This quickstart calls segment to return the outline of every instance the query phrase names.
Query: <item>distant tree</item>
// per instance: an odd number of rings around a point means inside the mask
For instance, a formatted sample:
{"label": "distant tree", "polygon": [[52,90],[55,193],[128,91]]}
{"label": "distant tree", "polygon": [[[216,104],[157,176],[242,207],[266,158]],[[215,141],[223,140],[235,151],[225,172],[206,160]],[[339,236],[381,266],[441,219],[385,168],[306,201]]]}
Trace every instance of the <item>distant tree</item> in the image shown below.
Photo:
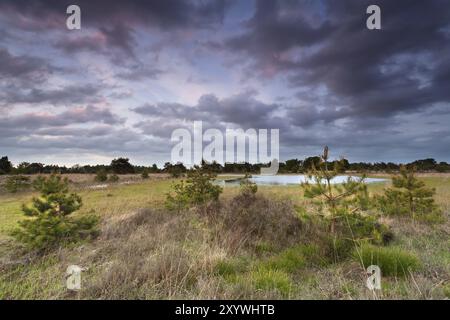
{"label": "distant tree", "polygon": [[174,165],[172,163],[168,162],[166,162],[164,166],[164,167],[163,171],[170,174],[172,177],[177,178],[183,175],[187,170],[185,166],[181,163],[178,163]]}
{"label": "distant tree", "polygon": [[157,165],[155,164],[153,164],[151,168],[151,172],[154,173],[160,172],[159,171],[159,169]]}
{"label": "distant tree", "polygon": [[207,171],[215,173],[219,173],[223,171],[223,169],[222,165],[214,161],[211,163],[209,163],[203,159],[202,158],[201,168]]}
{"label": "distant tree", "polygon": [[7,156],[3,156],[5,157],[0,158],[0,174],[7,174],[11,173],[11,172],[13,168],[12,164],[9,160]]}
{"label": "distant tree", "polygon": [[149,171],[146,169],[145,168],[141,175],[141,178],[144,179],[144,180],[149,178]]}
{"label": "distant tree", "polygon": [[39,174],[44,172],[44,165],[41,163],[32,163],[28,166],[28,170],[27,168],[29,174]]}
{"label": "distant tree", "polygon": [[285,171],[291,173],[298,173],[300,170],[302,165],[302,161],[297,159],[290,159],[292,160],[287,160],[285,163]]}
{"label": "distant tree", "polygon": [[333,163],[337,163],[338,169],[343,173],[350,169],[350,164],[348,160],[344,158],[340,159],[342,160],[336,161]]}
{"label": "distant tree", "polygon": [[311,170],[314,168],[319,168],[322,162],[321,157],[317,156],[313,156],[315,157],[310,157],[306,158],[303,162],[303,169],[306,171]]}
{"label": "distant tree", "polygon": [[113,160],[112,159],[111,166],[110,164],[112,171],[116,174],[131,174],[135,172],[134,168],[130,163],[128,158],[118,158]]}
{"label": "distant tree", "polygon": [[408,164],[407,167],[408,168],[420,171],[428,171],[435,170],[437,165],[437,161],[436,163],[435,159],[429,158],[427,159],[417,160],[413,162]]}
{"label": "distant tree", "polygon": [[31,185],[30,179],[28,177],[21,175],[12,175],[7,178],[4,187],[7,191],[11,193],[15,193],[21,190],[28,189]]}
{"label": "distant tree", "polygon": [[436,167],[436,170],[439,172],[445,172],[450,171],[450,165],[448,163],[444,162],[440,162]]}
{"label": "distant tree", "polygon": [[104,182],[108,180],[108,176],[106,170],[104,169],[100,169],[96,174],[95,178],[93,179],[97,182]]}
{"label": "distant tree", "polygon": [[108,181],[112,183],[117,183],[120,179],[118,175],[114,174],[113,174],[109,176]]}
{"label": "distant tree", "polygon": [[17,166],[16,171],[19,174],[28,174],[30,173],[29,170],[30,163],[26,162],[22,162]]}

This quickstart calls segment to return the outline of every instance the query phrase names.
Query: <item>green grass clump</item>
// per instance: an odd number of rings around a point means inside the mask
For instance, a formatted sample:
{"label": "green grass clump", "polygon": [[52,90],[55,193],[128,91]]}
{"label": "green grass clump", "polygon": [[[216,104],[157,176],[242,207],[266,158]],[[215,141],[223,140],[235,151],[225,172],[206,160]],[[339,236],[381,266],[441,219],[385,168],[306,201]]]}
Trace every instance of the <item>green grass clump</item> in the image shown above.
{"label": "green grass clump", "polygon": [[248,262],[244,259],[228,259],[230,260],[225,260],[219,261],[216,265],[214,269],[214,274],[219,275],[225,277],[233,276],[237,275],[246,271],[248,264]]}
{"label": "green grass clump", "polygon": [[269,291],[276,290],[284,296],[288,296],[292,288],[292,283],[291,279],[287,273],[279,270],[275,270],[267,268],[258,268],[249,273],[249,278],[252,284],[256,289],[260,290]]}
{"label": "green grass clump", "polygon": [[419,259],[413,254],[398,248],[392,247],[378,247],[371,245],[363,245],[355,251],[353,255],[363,266],[365,268],[371,265],[376,265],[380,267],[383,276],[405,276],[409,273],[419,269],[420,265]]}
{"label": "green grass clump", "polygon": [[330,264],[329,263],[329,262],[326,257],[325,258],[322,251],[321,253],[321,248],[316,244],[308,244],[302,246],[302,252],[309,266],[315,266],[324,267]]}
{"label": "green grass clump", "polygon": [[278,270],[290,273],[293,273],[306,266],[307,262],[303,253],[303,246],[299,245],[283,251],[277,255],[271,258],[262,265],[274,270]]}
{"label": "green grass clump", "polygon": [[255,252],[258,254],[264,254],[273,252],[275,249],[273,245],[273,244],[270,243],[265,241],[262,241],[255,244]]}
{"label": "green grass clump", "polygon": [[447,285],[443,287],[443,292],[446,298],[450,299],[450,284],[447,284]]}

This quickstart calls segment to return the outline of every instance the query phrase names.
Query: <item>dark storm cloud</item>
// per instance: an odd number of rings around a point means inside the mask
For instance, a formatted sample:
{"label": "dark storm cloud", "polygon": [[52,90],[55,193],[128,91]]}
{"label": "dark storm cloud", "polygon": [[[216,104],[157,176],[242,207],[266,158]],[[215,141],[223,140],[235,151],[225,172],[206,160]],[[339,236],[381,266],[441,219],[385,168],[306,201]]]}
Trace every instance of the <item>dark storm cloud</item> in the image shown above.
{"label": "dark storm cloud", "polygon": [[[322,120],[329,121],[347,117],[389,117],[399,112],[423,111],[434,103],[450,101],[450,81],[449,62],[450,42],[447,30],[450,22],[449,1],[438,0],[430,1],[376,1],[382,11],[382,31],[371,31],[366,28],[366,8],[374,1],[322,1],[323,7],[312,7],[309,1],[259,1],[255,14],[248,22],[245,34],[228,39],[228,49],[238,53],[246,52],[253,61],[252,69],[261,70],[263,76],[282,74],[288,75],[292,86],[299,89],[325,86],[329,96],[344,109],[336,110],[336,105],[329,105],[326,110],[319,111],[315,108],[291,110],[291,116],[297,118],[300,125]],[[304,19],[305,9],[309,16],[317,19]],[[299,48],[300,53],[292,53]]]}
{"label": "dark storm cloud", "polygon": [[305,10],[309,9],[311,2],[305,1],[298,3],[294,1],[282,1],[266,0],[266,1],[256,1],[257,6],[255,14],[246,24],[247,32],[232,38],[226,41],[226,45],[229,49],[249,54],[252,58],[256,59],[259,70],[259,74],[264,76],[273,74],[292,67],[296,63],[282,58],[282,53],[292,48],[299,46],[309,46],[319,42],[325,38],[333,30],[327,20],[317,25],[308,22],[305,15]]}
{"label": "dark storm cloud", "polygon": [[[15,14],[19,13],[24,16],[33,18],[30,22],[35,19],[42,22],[59,17],[63,22],[67,18],[66,9],[69,5],[76,4],[82,8],[83,22],[92,25],[107,25],[120,23],[139,24],[153,26],[165,29],[174,29],[190,27],[200,28],[212,26],[218,22],[222,21],[226,4],[226,0],[204,1],[174,0],[166,1],[149,1],[133,0],[121,1],[99,0],[80,0],[76,1],[66,0],[2,0],[0,4],[0,8],[4,13]],[[49,22],[47,24],[41,23],[51,29],[54,25]]]}
{"label": "dark storm cloud", "polygon": [[[137,27],[145,27],[154,28],[164,31],[169,31],[210,28],[221,23],[224,17],[226,6],[226,0],[196,1],[181,0],[161,1],[148,1],[130,0],[126,1],[86,0],[80,0],[75,3],[81,8],[82,18],[82,28],[91,27],[97,30],[98,34],[94,36],[88,35],[63,37],[56,42],[55,46],[67,52],[90,51],[106,54],[111,54],[113,59],[117,62],[123,63],[125,58],[135,58],[134,47],[136,43],[133,30]],[[3,0],[0,4],[0,11],[6,16],[19,16],[25,18],[13,20],[10,23],[21,29],[30,31],[61,30],[65,29],[66,8],[75,2],[68,0]],[[113,52],[108,52],[113,48],[118,49],[123,53],[120,57]]]}
{"label": "dark storm cloud", "polygon": [[[450,161],[450,151],[443,146],[450,138],[447,127],[450,120],[450,3],[446,0],[377,0],[319,1],[301,0],[260,0],[250,4],[243,1],[140,1],[0,0],[0,70],[0,108],[7,110],[9,116],[0,115],[0,148],[18,154],[23,150],[57,150],[62,155],[67,150],[88,150],[92,155],[107,152],[166,152],[166,161],[171,147],[168,141],[173,129],[191,126],[193,121],[202,120],[204,128],[279,128],[282,158],[319,153],[321,145],[329,145],[336,155],[344,154],[352,160],[412,160],[419,157],[440,157]],[[82,12],[82,30],[68,32],[65,27],[66,7],[74,3],[80,5]],[[369,31],[366,27],[366,8],[370,3],[381,6],[382,30]],[[41,107],[62,106],[94,105],[51,114],[39,112]],[[258,91],[238,93],[250,85]],[[184,99],[198,99],[197,103],[186,103]],[[132,114],[125,108],[136,105]],[[95,107],[100,104],[111,109]]]}

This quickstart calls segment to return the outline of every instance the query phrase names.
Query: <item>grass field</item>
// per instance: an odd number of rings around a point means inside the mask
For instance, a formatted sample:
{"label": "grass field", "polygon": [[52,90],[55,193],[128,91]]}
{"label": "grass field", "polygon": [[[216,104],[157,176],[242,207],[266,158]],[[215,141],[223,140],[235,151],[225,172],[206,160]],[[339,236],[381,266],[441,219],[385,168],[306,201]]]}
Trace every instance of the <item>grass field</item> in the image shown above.
{"label": "grass field", "polygon": [[[175,181],[164,177],[141,181],[136,178],[132,184],[111,185],[103,189],[92,189],[84,183],[77,183],[74,188],[82,196],[84,206],[77,214],[93,213],[102,217],[102,232],[98,240],[62,248],[43,257],[18,254],[14,243],[8,235],[22,218],[21,205],[31,199],[34,193],[0,194],[0,299],[57,299],[78,298],[82,299],[185,298],[189,299],[206,298],[239,299],[243,298],[336,299],[444,299],[450,297],[450,225],[448,217],[450,210],[450,176],[446,175],[421,176],[428,186],[437,188],[436,201],[443,210],[446,222],[438,225],[416,224],[410,221],[387,218],[382,221],[393,228],[395,239],[391,246],[416,255],[422,267],[404,277],[382,277],[383,290],[375,295],[365,288],[365,272],[355,260],[350,259],[336,263],[312,263],[316,245],[307,235],[313,231],[302,229],[301,242],[278,247],[268,240],[259,239],[251,250],[242,245],[244,237],[235,230],[223,230],[192,211],[179,214],[164,211],[165,196]],[[300,187],[292,186],[259,187],[258,194],[282,202],[291,203],[294,208],[300,207],[314,215],[310,202],[304,199]],[[75,294],[65,288],[65,270],[70,263],[88,268],[83,274],[83,289]],[[226,187],[220,199],[225,202],[238,195],[239,187]],[[284,209],[266,203],[255,209],[265,213]],[[371,193],[381,192],[388,183],[379,183],[368,186]],[[279,221],[280,225],[290,222]]]}

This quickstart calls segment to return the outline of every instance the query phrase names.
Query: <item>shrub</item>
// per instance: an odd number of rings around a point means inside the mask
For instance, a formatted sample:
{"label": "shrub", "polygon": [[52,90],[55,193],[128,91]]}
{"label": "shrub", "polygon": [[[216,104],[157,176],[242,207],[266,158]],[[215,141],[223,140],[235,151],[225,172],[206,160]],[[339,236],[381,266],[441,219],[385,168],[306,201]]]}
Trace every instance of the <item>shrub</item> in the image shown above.
{"label": "shrub", "polygon": [[240,185],[240,191],[244,196],[248,196],[250,197],[254,196],[257,192],[258,188],[255,182],[250,181],[250,176],[246,174],[244,178],[241,180]]}
{"label": "shrub", "polygon": [[144,170],[141,175],[141,178],[144,179],[144,180],[149,178],[149,174],[148,170]]}
{"label": "shrub", "polygon": [[375,217],[356,214],[351,214],[345,216],[338,224],[339,232],[342,238],[350,239],[357,242],[361,242],[362,241],[380,245],[385,245],[389,243],[393,240],[394,236],[393,232],[391,231],[389,227],[379,222]]}
{"label": "shrub", "polygon": [[111,174],[113,175],[110,175],[108,179],[110,181],[108,182],[115,183],[119,181],[119,176],[115,174]]}
{"label": "shrub", "polygon": [[394,236],[391,230],[386,226],[378,222],[374,217],[355,214],[347,215],[338,221],[336,225],[336,234],[326,234],[321,240],[323,256],[327,263],[334,263],[342,261],[351,257],[353,252],[356,247],[362,244],[370,244],[385,245],[389,243],[393,240]]}
{"label": "shrub", "polygon": [[301,223],[290,201],[269,199],[257,194],[252,199],[241,194],[235,197],[221,204],[221,206],[214,211],[211,218],[214,222],[218,222],[222,229],[224,229],[229,233],[236,234],[235,238],[240,241],[240,245],[249,245],[255,249],[259,249],[261,242],[265,242],[267,246],[273,246],[274,249],[288,247],[294,243],[298,243],[301,233]]}
{"label": "shrub", "polygon": [[102,169],[97,172],[95,178],[93,179],[97,182],[106,182],[108,180],[108,176],[106,170]]}
{"label": "shrub", "polygon": [[20,175],[15,175],[7,178],[5,182],[4,187],[7,191],[11,193],[15,193],[22,190],[30,188],[31,184],[30,180],[28,177]]}
{"label": "shrub", "polygon": [[223,191],[221,187],[213,183],[215,175],[207,172],[196,166],[194,169],[188,172],[186,181],[183,181],[173,186],[174,195],[170,194],[167,195],[166,204],[167,208],[173,210],[181,210],[181,209],[204,204],[211,201],[217,201],[221,192]]}
{"label": "shrub", "polygon": [[419,219],[423,220],[427,220],[427,216],[437,217],[441,215],[441,211],[435,203],[433,197],[435,194],[435,189],[426,187],[425,183],[416,178],[414,168],[407,169],[407,168],[403,166],[400,171],[400,175],[392,178],[393,187],[391,188],[385,189],[384,195],[377,197],[378,206],[383,213],[390,215],[404,215],[412,217],[413,220]]}
{"label": "shrub", "polygon": [[[341,166],[344,162],[335,161],[333,165],[333,169],[328,169],[328,147],[325,147],[318,169],[313,162],[312,167],[308,174],[308,179],[302,186],[305,198],[318,199],[318,204],[323,212],[325,218],[329,219],[330,223],[330,232],[334,234],[335,232],[337,220],[350,213],[357,213],[366,208],[368,203],[368,198],[367,187],[364,182],[364,176],[357,181],[348,178],[346,182],[339,185],[333,185],[332,181],[341,171]],[[313,183],[309,183],[309,180],[313,180]],[[325,208],[322,207],[325,203]]]}
{"label": "shrub", "polygon": [[28,247],[34,249],[46,249],[54,246],[62,242],[72,242],[95,234],[95,228],[98,219],[94,216],[86,216],[75,219],[68,216],[82,207],[81,197],[73,193],[69,194],[68,187],[68,180],[56,175],[53,175],[47,178],[41,178],[39,182],[36,186],[42,195],[38,197],[33,198],[31,203],[27,205],[23,205],[22,211],[26,216],[32,218],[20,222],[20,228],[13,232],[13,236]]}
{"label": "shrub", "polygon": [[380,267],[383,276],[404,276],[413,271],[419,269],[420,265],[419,259],[414,255],[406,251],[393,247],[379,247],[365,244],[355,250],[354,255],[353,253],[354,258],[362,264],[363,268],[366,268],[371,265],[376,265]]}

